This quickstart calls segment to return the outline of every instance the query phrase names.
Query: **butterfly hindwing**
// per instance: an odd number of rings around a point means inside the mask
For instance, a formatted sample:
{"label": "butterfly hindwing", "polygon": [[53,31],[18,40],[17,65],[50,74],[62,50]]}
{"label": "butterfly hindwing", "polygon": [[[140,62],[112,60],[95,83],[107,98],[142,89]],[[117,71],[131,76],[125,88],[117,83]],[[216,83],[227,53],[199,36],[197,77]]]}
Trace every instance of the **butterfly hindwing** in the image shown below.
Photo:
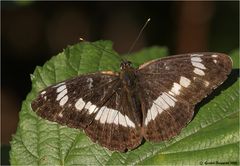
{"label": "butterfly hindwing", "polygon": [[144,129],[144,138],[147,140],[157,142],[167,140],[180,133],[181,129],[191,120],[193,113],[193,107],[186,102],[179,100],[175,97],[169,95],[165,88],[160,88],[162,87],[158,85],[153,88],[154,83],[150,86],[145,86],[144,90],[141,91],[141,102],[145,104],[142,105],[142,110],[145,111],[142,125]]}
{"label": "butterfly hindwing", "polygon": [[143,108],[144,116],[143,123],[145,135],[144,136],[147,140],[151,140],[155,141],[166,140],[178,134],[181,130],[192,118],[194,105],[202,100],[208,94],[226,79],[231,70],[231,60],[227,55],[216,53],[199,53],[195,54],[187,54],[164,58],[141,65],[138,72],[139,83],[142,88],[142,101],[147,105]]}
{"label": "butterfly hindwing", "polygon": [[[97,142],[103,146],[111,150],[124,151],[131,149],[133,149],[138,146],[141,142],[142,138],[141,131],[141,127],[139,122],[140,120],[139,114],[134,110],[132,109],[131,104],[127,97],[127,92],[123,90],[121,84],[118,89],[115,89],[115,92],[104,105],[105,109],[100,118],[100,121],[93,121],[92,124],[87,127],[85,131],[88,136],[95,142]],[[102,120],[101,122],[101,117],[106,117]]]}

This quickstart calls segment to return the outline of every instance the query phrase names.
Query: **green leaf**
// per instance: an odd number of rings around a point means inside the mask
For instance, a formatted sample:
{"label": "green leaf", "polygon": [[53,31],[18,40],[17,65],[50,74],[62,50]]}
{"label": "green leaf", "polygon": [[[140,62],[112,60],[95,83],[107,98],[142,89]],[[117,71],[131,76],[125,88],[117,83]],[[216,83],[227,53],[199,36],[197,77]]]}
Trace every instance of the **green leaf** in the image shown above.
{"label": "green leaf", "polygon": [[[192,122],[176,137],[168,141],[157,143],[146,142],[135,150],[126,153],[122,153],[110,151],[90,141],[88,137],[80,130],[74,129],[41,119],[32,110],[30,104],[40,90],[52,84],[80,74],[98,71],[99,70],[111,70],[118,71],[121,60],[120,56],[112,50],[112,43],[108,41],[98,41],[92,45],[88,43],[80,43],[69,47],[62,52],[45,63],[43,67],[37,67],[33,75],[31,75],[32,83],[32,89],[23,103],[20,113],[20,119],[17,131],[11,142],[10,161],[12,165],[90,165],[99,165],[148,164],[176,165],[183,164],[201,164],[201,162],[238,162],[239,150],[239,90],[238,88],[239,80],[235,78],[228,78],[232,81],[230,86],[225,87],[225,90],[220,89],[217,96],[212,96],[212,101],[207,101],[205,105],[201,106]],[[125,57],[133,62],[137,66],[146,61],[167,55],[167,49],[159,47],[152,47]]]}
{"label": "green leaf", "polygon": [[230,55],[231,55],[233,62],[233,68],[236,69],[238,68],[238,70],[240,66],[239,62],[240,64],[239,58],[239,54],[240,50],[238,49],[234,50],[233,50]]}

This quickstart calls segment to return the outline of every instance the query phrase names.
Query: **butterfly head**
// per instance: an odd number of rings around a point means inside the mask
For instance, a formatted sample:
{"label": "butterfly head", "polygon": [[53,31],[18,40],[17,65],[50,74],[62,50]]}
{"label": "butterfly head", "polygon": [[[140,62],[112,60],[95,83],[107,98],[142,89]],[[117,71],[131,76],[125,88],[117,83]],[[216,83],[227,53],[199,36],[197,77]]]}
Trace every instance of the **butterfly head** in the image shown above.
{"label": "butterfly head", "polygon": [[126,70],[132,68],[133,68],[132,65],[133,64],[129,61],[122,61],[120,65],[121,70]]}

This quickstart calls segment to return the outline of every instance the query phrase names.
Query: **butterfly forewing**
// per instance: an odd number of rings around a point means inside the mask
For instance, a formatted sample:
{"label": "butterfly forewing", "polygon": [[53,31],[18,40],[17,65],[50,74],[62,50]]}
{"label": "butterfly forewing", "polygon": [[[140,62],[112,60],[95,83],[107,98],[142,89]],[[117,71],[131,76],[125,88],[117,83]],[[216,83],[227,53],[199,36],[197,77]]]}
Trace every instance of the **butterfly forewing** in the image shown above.
{"label": "butterfly forewing", "polygon": [[[82,75],[81,77],[77,77],[64,81],[52,86],[48,87],[39,93],[39,96],[32,102],[32,106],[33,110],[37,112],[37,114],[46,119],[67,125],[70,127],[81,128],[85,128],[93,120],[94,116],[97,112],[99,107],[103,105],[107,96],[111,95],[113,87],[114,87],[118,84],[119,80],[118,76],[113,75],[94,73],[95,74]],[[90,107],[93,103],[96,105],[96,109],[94,106]]]}
{"label": "butterfly forewing", "polygon": [[142,87],[142,100],[146,105],[143,109],[145,116],[143,122],[145,137],[147,139],[156,141],[168,139],[178,134],[181,130],[192,118],[194,105],[200,101],[209,94],[209,93],[226,79],[231,70],[232,63],[230,58],[226,55],[217,53],[198,53],[194,54],[188,54],[175,56],[153,61],[143,65],[138,69],[139,86]]}

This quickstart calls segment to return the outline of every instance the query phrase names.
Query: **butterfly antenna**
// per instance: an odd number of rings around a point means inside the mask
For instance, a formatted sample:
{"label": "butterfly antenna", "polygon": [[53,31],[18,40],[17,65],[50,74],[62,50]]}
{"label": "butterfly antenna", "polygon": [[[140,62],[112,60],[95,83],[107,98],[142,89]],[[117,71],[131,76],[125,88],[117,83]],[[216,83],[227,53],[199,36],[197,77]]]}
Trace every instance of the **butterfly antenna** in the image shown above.
{"label": "butterfly antenna", "polygon": [[139,32],[138,36],[137,37],[131,46],[127,54],[128,54],[132,51],[136,44],[142,34],[143,30],[145,29],[147,25],[150,21],[151,20],[149,17]]}
{"label": "butterfly antenna", "polygon": [[[112,55],[113,53],[105,49],[94,44],[90,42],[88,43],[90,44],[96,48],[102,51],[104,51]],[[85,42],[89,42],[80,37],[79,40]]]}
{"label": "butterfly antenna", "polygon": [[[93,46],[101,51],[103,51],[109,54],[113,55],[113,53],[107,50],[92,43],[87,41],[84,39],[80,37],[79,40],[83,42],[87,42]],[[121,61],[127,61],[125,58],[121,57],[120,56]]]}

